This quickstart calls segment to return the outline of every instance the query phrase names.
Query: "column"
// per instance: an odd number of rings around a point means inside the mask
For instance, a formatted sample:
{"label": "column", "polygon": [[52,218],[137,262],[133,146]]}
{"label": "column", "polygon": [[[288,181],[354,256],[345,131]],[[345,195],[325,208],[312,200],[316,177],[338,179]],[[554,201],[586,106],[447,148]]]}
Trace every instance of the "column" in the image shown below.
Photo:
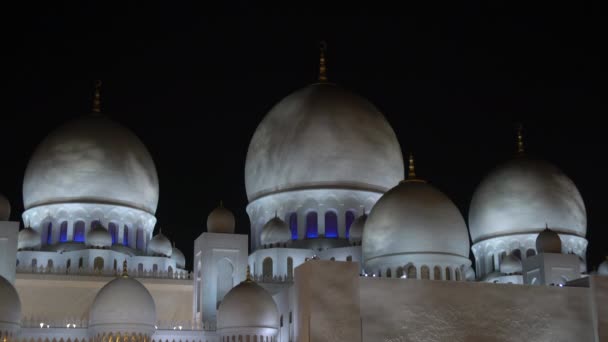
{"label": "column", "polygon": [[306,210],[305,208],[301,208],[297,210],[298,232],[298,239],[302,240],[306,238]]}
{"label": "column", "polygon": [[340,205],[340,206],[337,213],[338,217],[337,219],[338,225],[338,236],[341,238],[346,238],[345,233],[346,235],[345,215],[344,205]]}
{"label": "column", "polygon": [[74,229],[75,220],[68,220],[67,223],[67,241],[73,241]]}
{"label": "column", "polygon": [[317,220],[318,232],[318,236],[325,236],[325,211],[327,210],[325,205],[324,205],[319,204],[317,208]]}

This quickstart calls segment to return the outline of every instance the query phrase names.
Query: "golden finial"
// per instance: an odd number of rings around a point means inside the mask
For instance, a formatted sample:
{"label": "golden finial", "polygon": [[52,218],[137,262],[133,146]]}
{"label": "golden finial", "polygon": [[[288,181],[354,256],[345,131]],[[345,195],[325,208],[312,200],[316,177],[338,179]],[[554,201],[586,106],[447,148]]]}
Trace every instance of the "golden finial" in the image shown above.
{"label": "golden finial", "polygon": [[415,166],[414,160],[413,153],[410,152],[409,156],[408,173],[408,179],[416,179]]}
{"label": "golden finial", "polygon": [[123,262],[122,278],[123,277],[128,277],[127,263],[126,258]]}
{"label": "golden finial", "polygon": [[250,271],[250,267],[251,266],[247,265],[246,272],[246,280],[244,281],[248,282],[252,282],[254,281]]}
{"label": "golden finial", "polygon": [[101,103],[100,92],[102,83],[100,79],[95,82],[95,90],[93,102],[93,106],[92,111],[95,113],[100,113],[101,111]]}
{"label": "golden finial", "polygon": [[320,49],[319,70],[319,76],[318,78],[319,82],[325,82],[327,81],[327,77],[326,62],[325,54],[327,47],[327,45],[325,41],[321,41],[320,44]]}
{"label": "golden finial", "polygon": [[523,154],[524,152],[523,132],[523,127],[521,124],[518,126],[517,133],[517,153],[519,154]]}

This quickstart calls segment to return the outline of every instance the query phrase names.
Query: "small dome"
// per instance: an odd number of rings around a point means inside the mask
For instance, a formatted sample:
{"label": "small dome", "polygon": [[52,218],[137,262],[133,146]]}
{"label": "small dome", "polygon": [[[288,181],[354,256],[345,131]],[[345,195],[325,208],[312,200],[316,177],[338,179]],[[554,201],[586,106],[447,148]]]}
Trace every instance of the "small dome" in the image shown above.
{"label": "small dome", "polygon": [[18,236],[18,250],[27,250],[38,249],[41,245],[41,237],[39,233],[35,230],[30,227],[28,227],[19,231]]}
{"label": "small dome", "polygon": [[86,236],[86,245],[97,248],[108,248],[112,246],[112,238],[108,230],[103,227],[99,225],[89,231]]}
{"label": "small dome", "polygon": [[266,223],[263,228],[260,239],[262,245],[270,245],[283,244],[287,243],[291,241],[291,232],[286,222],[279,218],[280,217],[275,216]]}
{"label": "small dome", "polygon": [[603,276],[608,276],[608,257],[599,265],[598,269],[597,274]]}
{"label": "small dome", "polygon": [[223,207],[223,206],[220,202],[220,206],[216,207],[209,215],[207,219],[207,232],[212,233],[216,233],[233,234],[235,230],[235,217],[231,211]]}
{"label": "small dome", "polygon": [[537,253],[561,253],[562,247],[561,239],[557,233],[547,227],[545,230],[538,234],[536,241],[536,247]]}
{"label": "small dome", "polygon": [[167,237],[163,235],[161,231],[150,240],[147,247],[149,255],[160,256],[170,257],[172,254],[172,247],[171,243]]}
{"label": "small dome", "polygon": [[135,279],[130,277],[122,276],[116,278],[105,285],[97,294],[91,307],[89,314],[89,329],[93,330],[94,334],[105,333],[119,333],[117,332],[141,333],[150,336],[154,333],[156,321],[156,312],[154,299],[144,285]]}
{"label": "small dome", "polygon": [[0,194],[0,221],[8,221],[10,217],[11,210],[11,206],[9,201],[8,200],[4,195]]}
{"label": "small dome", "polygon": [[585,237],[587,221],[585,205],[579,192],[572,180],[555,166],[547,162],[520,156],[509,161],[498,167],[487,176],[483,180],[477,188],[471,201],[469,213],[469,225],[471,237],[474,243],[487,239],[506,235],[540,233],[547,222],[555,230],[562,233]]}
{"label": "small dome", "polygon": [[21,302],[18,294],[14,286],[6,279],[0,275],[0,332],[5,331],[14,331],[20,329],[21,309]]}
{"label": "small dome", "polygon": [[330,83],[316,83],[294,92],[286,97],[273,107],[260,123],[251,140],[246,157],[245,172],[245,183],[247,195],[250,202],[265,195],[283,191],[316,188],[335,188],[358,189],[376,192],[384,192],[396,185],[401,179],[404,172],[403,159],[400,146],[393,129],[379,110],[367,100]]}
{"label": "small dome", "polygon": [[266,290],[248,278],[232,289],[226,294],[219,307],[217,315],[217,327],[220,334],[224,334],[241,329],[245,329],[249,328],[266,330],[266,335],[274,335],[278,332],[279,324],[279,314],[277,306],[272,297]]}
{"label": "small dome", "polygon": [[186,264],[184,255],[179,249],[174,246],[172,249],[172,252],[170,258],[174,260],[176,264],[177,268],[184,269],[185,269],[185,264]]}
{"label": "small dome", "polygon": [[366,222],[368,216],[364,213],[353,221],[350,227],[349,234],[349,242],[354,243],[360,242],[361,241],[363,236],[364,226]]}
{"label": "small dome", "polygon": [[512,274],[521,273],[522,271],[522,264],[521,260],[511,253],[507,254],[509,255],[505,255],[501,261],[500,268],[500,272],[507,275]]}

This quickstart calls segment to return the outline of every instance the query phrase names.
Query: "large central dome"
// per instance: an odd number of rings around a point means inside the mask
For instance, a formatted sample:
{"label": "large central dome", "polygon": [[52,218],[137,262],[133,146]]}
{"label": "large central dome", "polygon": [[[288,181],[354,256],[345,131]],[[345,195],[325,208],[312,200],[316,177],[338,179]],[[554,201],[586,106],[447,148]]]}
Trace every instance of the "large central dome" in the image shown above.
{"label": "large central dome", "polygon": [[123,205],[143,210],[151,214],[155,213],[157,207],[159,192],[158,178],[153,160],[144,145],[131,131],[101,115],[92,114],[69,122],[50,134],[37,148],[26,169],[23,188],[24,205],[26,209],[41,205],[61,203],[99,203]]}
{"label": "large central dome", "polygon": [[258,127],[250,143],[246,161],[245,176],[247,194],[250,201],[270,193],[283,191],[324,187],[347,188],[383,192],[395,186],[402,179],[404,171],[402,155],[399,143],[390,125],[376,107],[366,100],[329,83],[317,83],[295,92],[278,103],[266,116]]}

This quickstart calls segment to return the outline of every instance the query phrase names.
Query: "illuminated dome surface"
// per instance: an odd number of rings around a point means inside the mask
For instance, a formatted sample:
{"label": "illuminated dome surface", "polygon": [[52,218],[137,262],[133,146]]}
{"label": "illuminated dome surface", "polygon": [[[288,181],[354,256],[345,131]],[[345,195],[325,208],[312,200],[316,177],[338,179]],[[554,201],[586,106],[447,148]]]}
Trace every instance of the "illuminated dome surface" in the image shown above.
{"label": "illuminated dome surface", "polygon": [[233,234],[235,230],[235,218],[232,212],[224,207],[221,203],[220,206],[215,208],[208,216],[207,221],[207,232],[216,233]]}
{"label": "illuminated dome surface", "polygon": [[263,288],[254,282],[247,280],[242,282],[228,292],[220,304],[217,315],[217,330],[228,329],[245,328],[249,327],[279,329],[279,314],[277,306],[271,295]]}
{"label": "illuminated dome surface", "polygon": [[555,253],[559,254],[562,250],[562,245],[561,240],[558,234],[549,228],[544,228],[546,229],[539,233],[536,240],[536,249],[537,253]]}
{"label": "illuminated dome surface", "polygon": [[148,252],[152,255],[157,255],[169,257],[172,255],[173,248],[168,238],[160,232],[152,238],[148,244]]}
{"label": "illuminated dome surface", "polygon": [[108,247],[112,247],[112,238],[108,230],[100,226],[98,226],[93,228],[87,233],[86,238],[86,245],[101,248]]}
{"label": "illuminated dome surface", "polygon": [[400,255],[417,254],[442,254],[453,255],[468,258],[469,254],[469,242],[467,228],[463,218],[457,207],[446,195],[427,183],[415,181],[405,181],[384,194],[372,209],[365,224],[362,244],[363,258],[365,262],[378,258]]}
{"label": "illuminated dome surface", "polygon": [[363,214],[355,219],[352,224],[350,228],[349,235],[349,241],[352,243],[358,242],[362,240],[363,233],[365,224],[367,219],[367,214]]}
{"label": "illuminated dome surface", "polygon": [[275,217],[268,221],[263,228],[261,235],[261,241],[262,245],[281,244],[286,243],[291,241],[291,232],[286,222],[280,218],[275,216]]}
{"label": "illuminated dome surface", "polygon": [[384,192],[397,184],[402,178],[404,170],[400,145],[391,127],[382,114],[368,101],[331,84],[325,83],[317,83],[304,88],[289,95],[272,108],[256,129],[248,149],[245,170],[245,180],[248,199],[252,201],[262,196],[276,192],[301,189],[318,188],[348,188]]}
{"label": "illuminated dome surface", "polygon": [[183,253],[177,248],[173,246],[172,251],[170,258],[174,260],[175,260],[176,266],[179,268],[184,269],[186,264],[185,257]]}
{"label": "illuminated dome surface", "polygon": [[41,246],[41,235],[35,230],[30,227],[28,227],[19,231],[18,236],[18,250],[36,249]]}
{"label": "illuminated dome surface", "polygon": [[40,205],[62,203],[98,203],[122,205],[139,209],[154,215],[157,207],[159,192],[158,177],[152,158],[144,145],[131,131],[101,115],[91,114],[66,123],[46,137],[37,148],[29,162],[25,174],[23,189],[24,206],[26,210]]}
{"label": "illuminated dome surface", "polygon": [[493,171],[483,180],[474,193],[469,212],[469,226],[472,239],[475,242],[495,237],[514,234],[537,233],[541,232],[547,225],[557,232],[585,237],[587,220],[585,207],[582,197],[573,182],[555,166],[543,161],[521,157],[517,157],[500,166]]}

